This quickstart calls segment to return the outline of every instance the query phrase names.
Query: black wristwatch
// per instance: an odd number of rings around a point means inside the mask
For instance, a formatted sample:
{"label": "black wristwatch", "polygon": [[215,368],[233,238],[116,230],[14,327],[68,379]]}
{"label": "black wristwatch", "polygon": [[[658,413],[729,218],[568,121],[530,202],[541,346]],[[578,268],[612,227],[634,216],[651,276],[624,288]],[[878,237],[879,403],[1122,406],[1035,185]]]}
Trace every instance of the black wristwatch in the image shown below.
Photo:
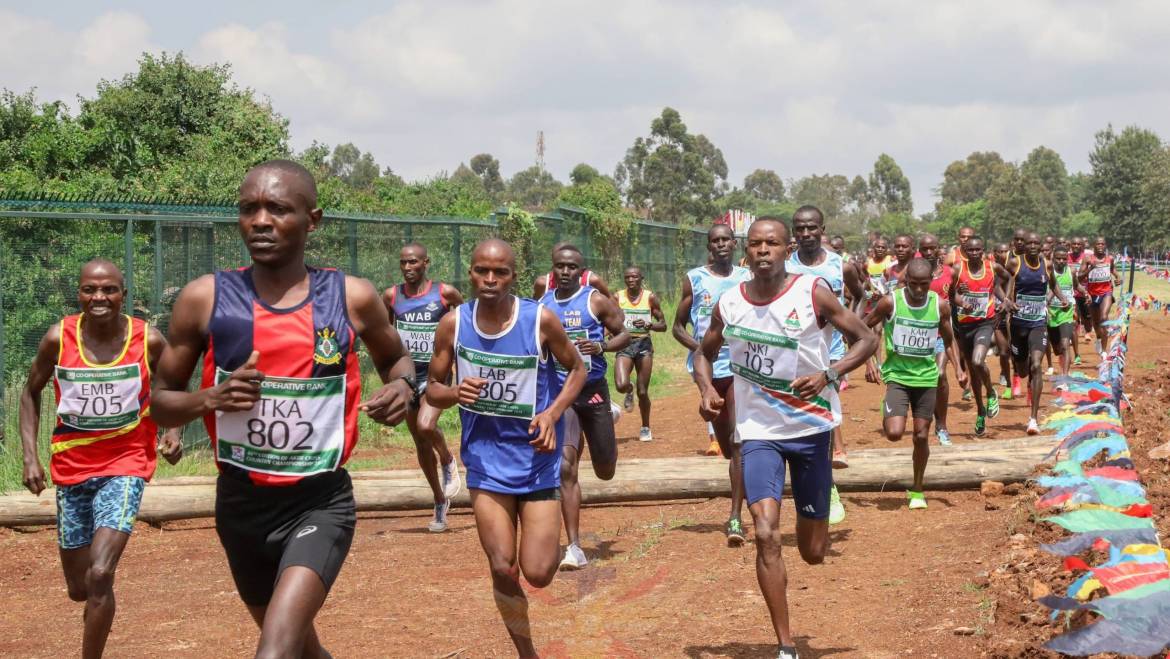
{"label": "black wristwatch", "polygon": [[839,375],[835,368],[831,366],[824,370],[824,374],[828,384],[834,387],[835,389],[839,389]]}
{"label": "black wristwatch", "polygon": [[596,342],[598,346],[601,353],[604,353],[607,349],[607,342],[604,338],[601,340]]}
{"label": "black wristwatch", "polygon": [[421,391],[416,381],[414,376],[406,375],[402,375],[397,378],[406,382],[411,389],[412,393],[412,401],[417,403]]}

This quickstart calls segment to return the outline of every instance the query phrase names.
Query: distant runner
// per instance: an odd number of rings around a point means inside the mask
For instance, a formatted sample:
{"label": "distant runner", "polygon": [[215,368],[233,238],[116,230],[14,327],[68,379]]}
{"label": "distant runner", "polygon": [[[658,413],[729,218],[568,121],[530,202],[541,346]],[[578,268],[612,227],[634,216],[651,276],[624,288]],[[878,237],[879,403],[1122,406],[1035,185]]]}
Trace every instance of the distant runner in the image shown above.
{"label": "distant runner", "polygon": [[[1071,352],[1070,347],[1075,346],[1075,305],[1062,306],[1054,294],[1049,294],[1048,323],[1049,344],[1059,359],[1060,375],[1065,380],[1056,384],[1054,391],[1068,390],[1067,381],[1070,372]],[[1057,286],[1066,301],[1073,301],[1077,292],[1082,288],[1074,270],[1068,263],[1068,248],[1059,244],[1053,248],[1052,274]]]}
{"label": "distant runner", "polygon": [[[599,274],[587,268],[583,268],[579,274],[579,282],[581,286],[590,286],[598,291],[607,298],[614,299],[606,282]],[[552,282],[552,287],[555,288],[556,274],[551,270],[547,274],[538,276],[534,279],[532,300],[540,300],[549,289],[549,283]],[[562,242],[553,246],[552,254],[554,258],[556,253],[570,243]]]}
{"label": "distant runner", "polygon": [[1107,254],[1105,237],[1100,236],[1094,241],[1092,254],[1086,256],[1082,262],[1079,278],[1085,286],[1090,317],[1096,336],[1094,347],[1096,352],[1104,359],[1107,336],[1104,323],[1109,317],[1113,302],[1113,287],[1121,285],[1120,275],[1116,271],[1116,265],[1113,257]]}
{"label": "distant runner", "polygon": [[664,332],[666,328],[665,319],[657,295],[645,287],[643,272],[639,266],[629,266],[624,273],[625,288],[617,293],[617,300],[624,317],[624,324],[631,337],[631,343],[619,352],[615,360],[615,388],[626,396],[622,407],[627,411],[631,411],[634,404],[634,385],[629,378],[635,369],[637,373],[636,389],[641,422],[639,440],[645,442],[653,441],[650,425],[651,401],[648,392],[653,366],[654,349],[650,332]]}

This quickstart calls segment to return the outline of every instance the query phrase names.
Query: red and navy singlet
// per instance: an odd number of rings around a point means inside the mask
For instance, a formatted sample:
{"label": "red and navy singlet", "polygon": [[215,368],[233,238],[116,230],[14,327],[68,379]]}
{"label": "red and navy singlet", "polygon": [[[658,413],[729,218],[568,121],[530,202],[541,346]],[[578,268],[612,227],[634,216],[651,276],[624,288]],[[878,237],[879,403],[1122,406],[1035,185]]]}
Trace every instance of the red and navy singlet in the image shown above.
{"label": "red and navy singlet", "polygon": [[[556,275],[554,271],[549,271],[546,276],[546,287],[545,292],[551,291],[556,289]],[[579,280],[581,286],[589,286],[589,279],[593,273],[588,269],[582,269]]]}
{"label": "red and navy singlet", "polygon": [[416,381],[426,382],[430,362],[433,355],[434,337],[440,320],[449,310],[441,295],[442,283],[428,279],[425,288],[413,296],[408,295],[403,284],[399,284],[391,289],[390,295],[396,328],[415,365]]}
{"label": "red and navy singlet", "polygon": [[215,276],[215,301],[208,329],[209,336],[203,371],[203,388],[212,387],[246,362],[253,349],[260,353],[257,368],[267,377],[261,385],[261,400],[248,412],[213,412],[204,418],[220,470],[224,473],[247,474],[255,485],[288,486],[308,476],[339,470],[347,461],[358,438],[357,417],[361,386],[357,352],[358,338],[350,322],[346,306],[344,273],[338,270],[309,268],[309,293],[304,301],[290,308],[276,309],[260,300],[253,285],[250,268],[218,272]]}
{"label": "red and navy singlet", "polygon": [[53,482],[58,485],[73,485],[97,476],[135,476],[150,479],[156,468],[157,427],[150,415],[150,376],[147,322],[123,315],[127,324],[126,338],[120,354],[110,363],[95,364],[85,356],[81,331],[82,315],[71,315],[60,322],[60,348],[54,375],[54,387],[58,403],[56,424],[51,439],[50,470]]}

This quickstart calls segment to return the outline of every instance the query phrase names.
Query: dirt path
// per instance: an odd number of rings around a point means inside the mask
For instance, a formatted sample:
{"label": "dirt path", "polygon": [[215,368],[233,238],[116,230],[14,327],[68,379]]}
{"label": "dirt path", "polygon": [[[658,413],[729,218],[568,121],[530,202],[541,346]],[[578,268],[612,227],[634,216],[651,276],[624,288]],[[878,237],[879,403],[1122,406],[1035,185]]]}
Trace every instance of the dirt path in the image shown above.
{"label": "dirt path", "polygon": [[[977,657],[987,645],[995,602],[985,588],[988,570],[999,563],[1013,520],[1010,506],[969,492],[930,495],[930,510],[911,514],[899,492],[845,496],[849,518],[832,531],[833,548],[824,566],[809,567],[798,560],[791,532],[784,534],[793,622],[803,657]],[[586,508],[583,518],[584,546],[594,563],[584,572],[560,575],[549,588],[529,592],[538,647],[546,657],[775,657],[775,641],[756,582],[752,546],[734,550],[724,547],[720,524],[726,517],[727,499]],[[438,537],[425,532],[425,514],[363,514],[350,558],[317,623],[321,636],[335,656],[511,657],[511,649],[492,602],[486,564],[467,510],[452,514],[452,532]],[[258,636],[235,593],[211,520],[194,520],[154,529],[140,524],[118,572],[118,614],[109,644],[111,656],[226,657],[249,656]],[[30,530],[0,530],[0,587],[6,607],[0,622],[0,656],[58,657],[77,653],[82,607],[67,600],[58,562],[53,528]],[[624,457],[692,454],[705,446],[705,428],[695,413],[697,398],[689,385],[657,403],[654,443],[637,443],[635,415],[626,415],[619,427]],[[850,444],[858,448],[888,445],[878,432],[880,388],[857,379],[844,396]],[[1132,336],[1130,368],[1141,369],[1164,349],[1170,322],[1139,317]],[[993,438],[1020,436],[1027,413],[1014,400],[991,426]],[[950,422],[957,441],[967,441],[973,413],[959,404]],[[784,526],[791,530],[791,506],[785,501]]]}

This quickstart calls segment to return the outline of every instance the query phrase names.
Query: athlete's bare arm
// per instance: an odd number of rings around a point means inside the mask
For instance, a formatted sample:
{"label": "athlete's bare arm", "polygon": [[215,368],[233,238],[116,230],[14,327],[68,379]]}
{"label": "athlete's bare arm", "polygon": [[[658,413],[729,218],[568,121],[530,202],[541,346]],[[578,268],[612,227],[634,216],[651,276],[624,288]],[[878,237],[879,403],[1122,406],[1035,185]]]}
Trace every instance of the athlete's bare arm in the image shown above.
{"label": "athlete's bare arm", "polygon": [[877,327],[889,319],[892,314],[894,307],[893,299],[891,295],[886,295],[881,298],[871,310],[864,320],[865,325],[872,329]]}
{"label": "athlete's bare arm", "polygon": [[693,368],[694,378],[700,392],[700,416],[706,421],[711,421],[716,418],[722,409],[725,402],[713,386],[713,369],[712,364],[717,358],[723,342],[723,330],[725,326],[719,306],[717,304],[712,312],[710,323],[697,350],[694,351]]}
{"label": "athlete's bare arm", "polygon": [[548,288],[547,275],[539,275],[534,279],[533,286],[533,299],[538,300],[547,292]]}
{"label": "athlete's bare arm", "polygon": [[[833,365],[838,375],[844,375],[864,364],[875,352],[878,346],[877,335],[867,327],[857,315],[847,310],[841,305],[836,296],[824,281],[819,280],[813,292],[813,303],[818,312],[818,320],[823,324],[831,325],[841,333],[849,346],[845,355]],[[821,392],[828,383],[826,374],[823,372],[796,378],[791,384],[793,391],[806,400],[810,400]]]}
{"label": "athlete's bare arm", "polygon": [[[1015,284],[1015,279],[1008,269],[997,263],[993,263],[993,271],[995,272],[994,289],[994,293],[1001,302],[1004,310],[1009,313],[1016,311],[1017,307],[1014,302]],[[1012,263],[1014,256],[1010,256],[1008,261],[1009,267]]]}
{"label": "athlete's bare arm", "polygon": [[555,425],[565,411],[576,399],[585,382],[587,374],[583,361],[578,354],[575,346],[566,333],[558,316],[553,311],[542,307],[540,321],[540,331],[543,345],[547,346],[553,357],[564,367],[570,368],[560,393],[546,410],[535,417],[529,427],[529,433],[538,432],[536,439],[532,443],[539,451],[550,452],[556,449]]}
{"label": "athlete's bare arm", "polygon": [[382,387],[359,405],[373,421],[388,425],[398,424],[404,417],[415,392],[408,382],[414,382],[414,364],[374,287],[367,279],[347,275],[345,284],[347,305],[350,321],[355,331],[364,343],[373,365],[383,383]]}
{"label": "athlete's bare arm", "polygon": [[666,323],[659,299],[656,294],[652,293],[649,299],[650,310],[652,318],[652,322],[649,327],[649,331],[660,332],[664,332],[666,328]]}
{"label": "athlete's bare arm", "polygon": [[951,267],[952,277],[952,285],[950,291],[950,302],[956,308],[966,312],[973,311],[973,305],[960,302],[960,293],[959,289],[960,273],[960,264],[957,263]]}
{"label": "athlete's bare arm", "polygon": [[465,300],[457,288],[448,284],[441,284],[440,289],[440,296],[443,303],[448,309],[452,309],[462,304]]}
{"label": "athlete's bare arm", "polygon": [[591,271],[588,280],[588,284],[600,292],[606,298],[616,301],[616,296],[610,292],[606,283],[597,273]]}
{"label": "athlete's bare arm", "polygon": [[382,295],[382,301],[388,313],[391,323],[394,323],[396,319],[393,307],[395,292],[395,287],[391,286],[384,291]]}
{"label": "athlete's bare arm", "polygon": [[41,339],[21,394],[19,409],[19,425],[23,454],[23,485],[36,496],[47,487],[44,471],[40,463],[37,444],[42,396],[42,391],[52,377],[60,350],[61,332],[59,323],[54,323]]}
{"label": "athlete's bare arm", "polygon": [[689,277],[683,280],[682,290],[672,328],[672,334],[676,340],[691,352],[696,351],[699,347],[699,342],[695,340],[687,330],[687,325],[690,321],[690,310],[693,303],[693,291]]}
{"label": "athlete's bare arm", "polygon": [[855,310],[859,307],[860,300],[864,298],[865,292],[864,280],[856,268],[847,262],[843,268],[843,278],[845,287],[851,295],[851,308]]}
{"label": "athlete's bare arm", "polygon": [[214,275],[205,275],[193,281],[183,288],[175,302],[169,328],[169,340],[158,363],[152,385],[151,413],[159,425],[166,427],[179,427],[209,412],[217,410],[232,411],[250,410],[259,398],[260,384],[265,375],[254,368],[260,353],[255,352],[223,382],[214,387],[188,392],[186,388],[199,358],[207,346],[207,333],[214,302],[215,288]]}
{"label": "athlete's bare arm", "polygon": [[[622,313],[617,305],[609,298],[599,294],[590,296],[590,309],[602,324],[605,330],[611,337],[607,342],[606,351],[617,352],[629,345],[631,338],[628,331],[624,326]],[[577,346],[582,354],[591,355],[601,354],[602,351],[598,343],[586,339],[582,339],[577,342]]]}
{"label": "athlete's bare arm", "polygon": [[[174,465],[182,458],[182,428],[163,428],[158,446],[159,451],[167,462]],[[153,373],[157,367],[158,361],[165,349],[166,339],[157,328],[150,326],[148,330],[147,339],[148,363]]]}
{"label": "athlete's bare arm", "polygon": [[[954,366],[959,386],[966,388],[968,380],[968,376],[963,367],[957,347],[957,343],[954,339],[954,334],[951,319],[951,305],[944,300],[940,299],[939,304],[939,312],[940,318],[939,333],[943,340],[948,359]],[[941,374],[945,377],[945,372]]]}
{"label": "athlete's bare arm", "polygon": [[442,316],[436,329],[432,356],[428,369],[428,381],[425,395],[428,403],[439,409],[446,409],[461,403],[469,405],[475,402],[483,385],[486,381],[482,378],[468,377],[455,385],[447,384],[454,364],[454,335],[457,315],[449,313]]}

